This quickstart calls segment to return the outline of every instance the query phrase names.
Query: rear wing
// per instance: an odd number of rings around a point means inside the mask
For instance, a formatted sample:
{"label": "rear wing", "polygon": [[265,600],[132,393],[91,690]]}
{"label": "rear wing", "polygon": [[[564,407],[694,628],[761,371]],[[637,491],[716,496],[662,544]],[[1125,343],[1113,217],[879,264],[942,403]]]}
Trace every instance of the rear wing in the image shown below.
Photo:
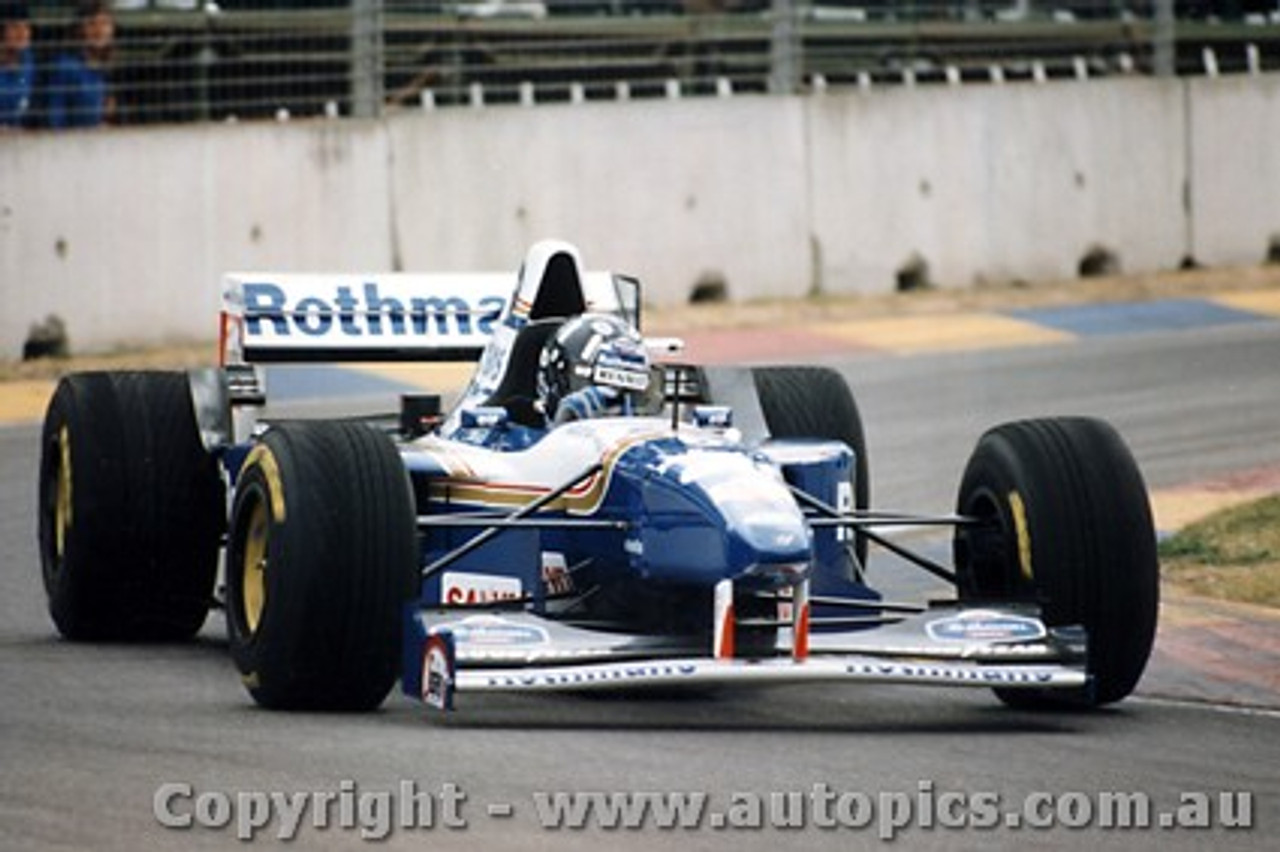
{"label": "rear wing", "polygon": [[[511,273],[384,274],[368,275],[333,274],[230,273],[224,279],[220,334],[220,360],[223,365],[300,361],[453,361],[478,359],[496,330],[503,326],[517,328],[527,320],[534,293],[521,293],[521,285]],[[589,310],[623,315],[634,327],[639,327],[639,284],[633,279],[604,272],[582,274],[582,297]]]}

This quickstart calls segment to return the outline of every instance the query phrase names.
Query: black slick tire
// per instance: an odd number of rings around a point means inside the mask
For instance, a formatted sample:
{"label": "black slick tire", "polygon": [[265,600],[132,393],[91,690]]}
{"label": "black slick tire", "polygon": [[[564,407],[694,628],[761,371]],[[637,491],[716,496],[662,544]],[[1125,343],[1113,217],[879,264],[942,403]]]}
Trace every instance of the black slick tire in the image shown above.
{"label": "black slick tire", "polygon": [[62,636],[75,640],[164,641],[187,639],[200,630],[210,607],[225,516],[225,492],[215,459],[202,447],[184,372],[92,372],[68,375],[60,381],[49,404],[42,430],[38,514],[38,533],[44,583],[51,617]]}
{"label": "black slick tire", "polygon": [[960,598],[972,601],[1024,600],[1038,602],[1049,626],[1083,625],[1088,639],[1087,667],[1093,681],[1087,688],[1065,691],[998,689],[997,696],[1010,705],[1028,708],[1065,705],[1093,707],[1119,701],[1131,693],[1140,679],[1152,647],[1156,628],[1159,588],[1156,543],[1147,492],[1136,462],[1115,429],[1103,421],[1085,418],[1054,418],[1009,423],[988,431],[979,441],[963,475],[957,505],[959,514],[979,518],[986,523],[957,530],[954,547]]}
{"label": "black slick tire", "polygon": [[361,423],[314,422],[281,424],[270,429],[251,450],[238,477],[227,560],[227,618],[232,655],[249,693],[259,705],[278,710],[368,711],[379,706],[397,679],[403,605],[415,588],[418,560],[414,502],[404,464],[390,438]]}
{"label": "black slick tire", "polygon": [[[843,441],[855,453],[854,485],[854,509],[865,510],[870,504],[869,462],[862,420],[852,391],[843,377],[831,368],[816,366],[772,366],[752,368],[761,409],[771,436],[775,438],[816,438]],[[868,542],[864,536],[854,534],[854,549],[860,565],[866,567]]]}

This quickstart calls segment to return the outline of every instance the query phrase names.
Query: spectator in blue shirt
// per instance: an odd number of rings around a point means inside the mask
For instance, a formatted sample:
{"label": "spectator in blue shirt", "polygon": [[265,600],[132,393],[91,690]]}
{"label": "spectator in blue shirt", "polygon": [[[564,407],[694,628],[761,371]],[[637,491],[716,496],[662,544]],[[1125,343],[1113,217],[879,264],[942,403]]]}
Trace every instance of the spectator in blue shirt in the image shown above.
{"label": "spectator in blue shirt", "polygon": [[35,71],[35,65],[31,44],[31,29],[28,9],[25,3],[18,0],[4,0],[0,5],[0,115],[0,129],[20,127],[24,125],[30,109]]}
{"label": "spectator in blue shirt", "polygon": [[81,0],[77,8],[76,22],[69,45],[55,56],[43,82],[49,126],[56,129],[67,128],[94,127],[109,121],[114,109],[114,99],[108,89],[107,68],[114,50],[114,20],[107,0]]}

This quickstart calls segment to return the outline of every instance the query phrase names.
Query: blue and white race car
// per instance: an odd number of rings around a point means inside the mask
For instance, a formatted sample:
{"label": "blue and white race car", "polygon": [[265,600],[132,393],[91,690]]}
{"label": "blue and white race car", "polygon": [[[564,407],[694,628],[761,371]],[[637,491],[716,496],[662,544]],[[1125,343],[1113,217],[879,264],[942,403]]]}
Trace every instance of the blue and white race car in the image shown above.
{"label": "blue and white race car", "polygon": [[[840,373],[821,367],[710,368],[670,362],[678,342],[641,337],[639,283],[622,275],[584,271],[575,247],[550,240],[533,246],[517,275],[229,275],[225,285],[220,366],[201,371],[76,373],[61,380],[45,417],[40,478],[39,538],[50,611],[59,632],[71,639],[182,639],[199,631],[210,608],[225,607],[232,655],[253,700],[272,708],[366,710],[380,706],[398,678],[406,694],[445,710],[470,693],[603,690],[691,684],[840,681],[985,687],[1013,706],[1102,705],[1132,692],[1149,657],[1156,626],[1158,571],[1149,502],[1137,465],[1116,431],[1096,419],[1060,418],[1005,423],[982,435],[962,477],[954,515],[908,515],[870,509],[866,448],[855,398]],[[438,359],[479,358],[472,380],[446,411],[438,396],[406,394],[391,417],[274,421],[264,416],[264,363],[305,360]],[[919,603],[887,600],[866,581],[868,547],[882,547],[955,585],[951,599]],[[911,525],[953,529],[953,560],[944,565],[881,533]]]}

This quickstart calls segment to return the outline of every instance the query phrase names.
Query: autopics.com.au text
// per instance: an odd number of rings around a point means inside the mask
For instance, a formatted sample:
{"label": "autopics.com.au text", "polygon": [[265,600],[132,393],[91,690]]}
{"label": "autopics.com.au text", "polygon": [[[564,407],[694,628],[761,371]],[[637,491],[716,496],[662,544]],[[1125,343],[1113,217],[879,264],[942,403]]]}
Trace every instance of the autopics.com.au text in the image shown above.
{"label": "autopics.com.au text", "polygon": [[803,790],[712,793],[700,791],[537,791],[507,800],[476,801],[457,784],[445,783],[432,788],[408,779],[393,788],[366,789],[350,778],[329,789],[306,791],[246,791],[202,790],[184,782],[167,782],[156,788],[152,803],[154,817],[165,829],[231,832],[241,842],[264,837],[290,841],[305,830],[350,832],[368,841],[384,840],[394,832],[462,831],[484,822],[523,820],[537,830],[644,830],[669,831],[782,830],[857,831],[890,841],[910,831],[1034,831],[1091,829],[1108,832],[1196,829],[1250,829],[1254,825],[1252,793],[1245,791],[1187,791],[1160,796],[1137,791],[1036,791],[1015,798],[998,792],[941,789],[931,781],[920,781],[913,790],[868,792],[841,789],[820,781]]}

